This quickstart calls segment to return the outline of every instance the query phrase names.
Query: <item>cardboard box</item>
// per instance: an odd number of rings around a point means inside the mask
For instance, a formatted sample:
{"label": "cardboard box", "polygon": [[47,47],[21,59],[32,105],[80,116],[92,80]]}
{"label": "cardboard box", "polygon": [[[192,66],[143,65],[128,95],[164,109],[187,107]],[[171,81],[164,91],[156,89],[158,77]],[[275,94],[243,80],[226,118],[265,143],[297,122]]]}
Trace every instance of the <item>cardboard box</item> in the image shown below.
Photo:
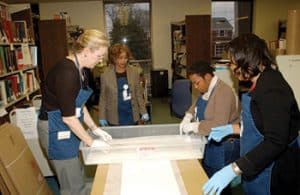
{"label": "cardboard box", "polygon": [[6,123],[0,127],[0,174],[1,178],[0,187],[2,194],[17,194],[22,195],[35,194],[48,195],[52,194],[52,193],[46,181],[43,176],[41,171],[32,153],[25,140],[21,131],[17,126],[10,124]]}

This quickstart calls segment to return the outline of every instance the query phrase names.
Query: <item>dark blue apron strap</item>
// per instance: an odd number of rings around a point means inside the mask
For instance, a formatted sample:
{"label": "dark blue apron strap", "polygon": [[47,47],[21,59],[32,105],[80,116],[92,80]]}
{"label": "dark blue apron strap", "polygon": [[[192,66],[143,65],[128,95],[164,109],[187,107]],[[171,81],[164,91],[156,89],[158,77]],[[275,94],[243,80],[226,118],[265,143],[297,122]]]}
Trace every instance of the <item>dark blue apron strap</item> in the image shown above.
{"label": "dark blue apron strap", "polygon": [[296,148],[300,148],[300,135],[298,135],[289,145],[289,147]]}

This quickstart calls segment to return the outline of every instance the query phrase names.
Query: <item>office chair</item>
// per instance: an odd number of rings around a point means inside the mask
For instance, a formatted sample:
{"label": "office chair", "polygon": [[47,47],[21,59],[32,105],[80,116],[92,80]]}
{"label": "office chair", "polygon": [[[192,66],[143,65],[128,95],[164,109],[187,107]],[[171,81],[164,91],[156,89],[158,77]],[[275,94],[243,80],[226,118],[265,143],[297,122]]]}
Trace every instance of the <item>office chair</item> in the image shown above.
{"label": "office chair", "polygon": [[191,83],[188,79],[180,79],[174,81],[171,93],[171,99],[170,106],[171,116],[174,116],[181,119],[184,117],[186,111],[188,110],[192,103]]}

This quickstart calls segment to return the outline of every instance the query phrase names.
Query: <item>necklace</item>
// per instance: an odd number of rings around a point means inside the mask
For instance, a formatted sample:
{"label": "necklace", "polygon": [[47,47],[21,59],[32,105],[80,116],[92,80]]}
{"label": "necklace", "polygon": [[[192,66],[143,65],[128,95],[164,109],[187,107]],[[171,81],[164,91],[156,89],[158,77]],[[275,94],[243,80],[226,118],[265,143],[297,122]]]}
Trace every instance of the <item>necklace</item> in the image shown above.
{"label": "necklace", "polygon": [[81,70],[83,69],[80,68],[80,65],[76,54],[74,52],[73,54],[75,58],[75,64],[79,72],[80,77],[83,82],[85,79],[85,72]]}

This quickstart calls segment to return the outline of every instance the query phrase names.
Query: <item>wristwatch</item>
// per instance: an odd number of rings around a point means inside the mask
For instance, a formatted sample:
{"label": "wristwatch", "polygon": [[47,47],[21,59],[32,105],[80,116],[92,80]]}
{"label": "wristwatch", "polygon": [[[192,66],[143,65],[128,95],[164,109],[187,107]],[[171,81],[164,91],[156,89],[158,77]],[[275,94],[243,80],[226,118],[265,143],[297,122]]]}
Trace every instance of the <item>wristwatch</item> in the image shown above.
{"label": "wristwatch", "polygon": [[234,172],[237,176],[239,176],[243,173],[242,172],[235,162],[234,161],[231,165]]}

